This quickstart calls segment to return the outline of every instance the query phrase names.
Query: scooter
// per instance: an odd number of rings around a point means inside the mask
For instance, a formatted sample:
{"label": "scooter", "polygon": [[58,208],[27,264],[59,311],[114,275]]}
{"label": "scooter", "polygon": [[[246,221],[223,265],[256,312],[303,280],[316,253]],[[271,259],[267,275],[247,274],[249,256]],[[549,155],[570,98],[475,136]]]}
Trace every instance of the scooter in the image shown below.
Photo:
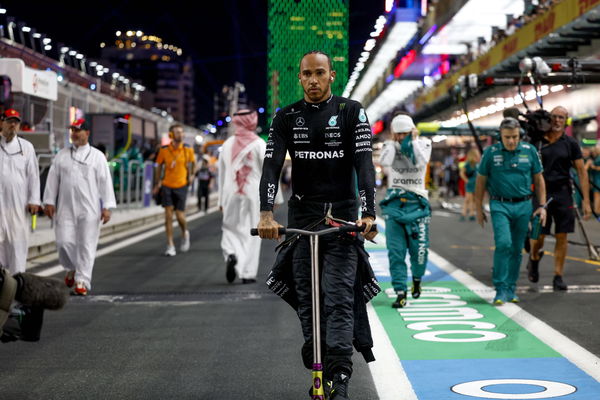
{"label": "scooter", "polygon": [[[312,231],[290,228],[279,228],[279,235],[284,235],[288,233],[310,236],[311,262],[312,304],[312,323],[313,345],[312,387],[312,400],[325,400],[325,396],[323,384],[323,366],[321,358],[320,302],[320,285],[319,262],[319,236],[332,233],[339,233],[362,232],[366,226],[358,226],[352,223],[345,221],[333,219],[346,224],[317,231]],[[251,229],[251,235],[258,236],[258,229]],[[377,227],[374,223],[371,227],[371,231],[375,231]]]}

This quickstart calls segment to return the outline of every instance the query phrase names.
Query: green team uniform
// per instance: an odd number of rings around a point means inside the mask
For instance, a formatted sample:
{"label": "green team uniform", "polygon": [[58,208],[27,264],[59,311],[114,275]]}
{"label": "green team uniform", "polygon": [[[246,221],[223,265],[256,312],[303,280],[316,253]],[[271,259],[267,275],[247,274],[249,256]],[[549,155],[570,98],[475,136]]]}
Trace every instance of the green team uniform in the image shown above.
{"label": "green team uniform", "polygon": [[477,170],[478,165],[473,166],[472,167],[470,162],[465,162],[465,173],[468,179],[466,183],[466,192],[469,193],[474,193],[476,184]]}
{"label": "green team uniform", "polygon": [[503,295],[511,301],[515,296],[515,290],[521,264],[523,244],[527,234],[529,221],[532,215],[531,188],[533,175],[543,172],[539,155],[532,145],[520,142],[514,151],[507,151],[501,142],[488,147],[484,152],[478,170],[479,174],[487,177],[486,188],[490,195],[490,208],[496,248],[494,253],[493,274],[493,282],[498,294]]}
{"label": "green team uniform", "polygon": [[[600,192],[596,187],[600,187],[600,171],[594,170],[590,170],[590,181],[593,182],[592,189],[593,192]],[[593,161],[593,165],[596,167],[600,166],[600,156],[596,156]]]}
{"label": "green team uniform", "polygon": [[423,138],[412,139],[409,134],[401,144],[390,141],[385,141],[379,161],[381,165],[388,168],[388,188],[385,197],[380,203],[386,223],[386,233],[390,273],[394,290],[398,293],[407,292],[407,268],[406,259],[407,251],[410,256],[412,278],[420,281],[425,272],[428,258],[429,240],[429,227],[431,211],[425,184],[426,169],[431,155],[431,140]]}

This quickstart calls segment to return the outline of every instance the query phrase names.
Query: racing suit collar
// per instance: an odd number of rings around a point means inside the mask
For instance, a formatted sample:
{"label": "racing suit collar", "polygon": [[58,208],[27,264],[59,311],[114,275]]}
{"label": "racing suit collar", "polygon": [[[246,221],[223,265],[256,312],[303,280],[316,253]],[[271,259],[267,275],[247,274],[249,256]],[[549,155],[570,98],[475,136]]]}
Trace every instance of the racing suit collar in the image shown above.
{"label": "racing suit collar", "polygon": [[319,110],[329,104],[333,98],[333,94],[331,94],[329,98],[319,103],[309,103],[305,100],[303,98],[303,103],[305,107],[311,109],[315,109]]}

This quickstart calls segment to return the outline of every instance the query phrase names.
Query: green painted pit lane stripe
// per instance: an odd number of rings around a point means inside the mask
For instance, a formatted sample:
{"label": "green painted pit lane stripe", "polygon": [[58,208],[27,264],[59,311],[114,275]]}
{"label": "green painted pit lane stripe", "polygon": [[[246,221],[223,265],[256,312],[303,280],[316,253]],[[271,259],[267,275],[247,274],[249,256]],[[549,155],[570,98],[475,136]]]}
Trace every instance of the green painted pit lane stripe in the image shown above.
{"label": "green painted pit lane stripe", "polygon": [[[400,309],[394,309],[390,307],[395,295],[390,283],[382,283],[381,287],[386,289],[386,293],[378,296],[373,300],[373,306],[387,331],[400,360],[458,359],[528,358],[561,357],[554,351],[478,295],[458,282],[426,282],[423,286],[424,290],[420,299],[416,300],[409,298],[407,307]],[[438,323],[448,321],[443,325],[430,325],[436,331],[448,331],[461,332],[432,337],[424,329],[427,322]],[[486,339],[483,335],[489,335],[486,340],[479,341],[449,342],[435,340],[473,340]],[[435,293],[427,287],[436,287]]]}
{"label": "green painted pit lane stripe", "polygon": [[[493,289],[483,284],[453,265],[431,250],[429,261],[454,279],[423,283],[426,290],[428,286],[437,288],[436,293],[424,292],[422,298],[411,302],[409,294],[409,306],[399,311],[391,308],[393,292],[389,295],[382,293],[372,301],[370,311],[371,318],[376,316],[384,330],[390,345],[399,360],[459,359],[548,358],[564,357],[598,381],[600,381],[600,359],[562,334],[536,318],[515,304],[507,304],[497,307],[491,304],[494,293]],[[429,330],[418,330],[422,324],[450,314],[443,314],[441,305],[440,300],[466,302],[466,304],[459,303],[455,308],[471,308],[468,312],[481,314],[482,318],[459,320],[464,323],[468,321],[481,323],[486,329],[478,329],[508,336],[504,339],[480,342],[462,343],[442,343],[416,339],[416,335],[425,332],[460,329],[473,330],[472,326],[458,325],[431,326]],[[376,239],[377,244],[369,243],[365,246],[369,252],[373,253],[385,250],[385,221],[378,219],[377,223],[380,228],[380,233]],[[467,333],[462,334],[453,333],[439,337],[461,339],[478,337]],[[389,282],[381,282],[382,289],[392,289]],[[459,317],[465,313],[464,309],[453,315]],[[444,300],[440,294],[453,295]],[[436,305],[432,300],[439,301]],[[407,329],[411,324],[413,329]],[[413,398],[407,394],[407,398]]]}

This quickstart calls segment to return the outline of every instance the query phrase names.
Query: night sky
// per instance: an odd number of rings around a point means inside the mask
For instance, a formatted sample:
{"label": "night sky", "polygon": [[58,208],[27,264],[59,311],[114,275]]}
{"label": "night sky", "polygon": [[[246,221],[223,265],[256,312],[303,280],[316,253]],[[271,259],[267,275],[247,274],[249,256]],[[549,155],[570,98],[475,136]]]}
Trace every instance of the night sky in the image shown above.
{"label": "night sky", "polygon": [[[267,0],[230,0],[185,2],[179,1],[145,2],[129,1],[88,1],[72,2],[18,0],[0,3],[7,13],[52,38],[54,43],[60,42],[83,53],[89,58],[99,57],[100,51],[99,43],[114,40],[116,30],[141,30],[145,33],[162,37],[164,42],[183,48],[184,56],[190,56],[194,62],[196,77],[196,90],[198,123],[211,122],[213,93],[219,91],[223,85],[239,81],[245,84],[251,102],[258,107],[266,105],[267,25]],[[378,16],[383,13],[384,0],[350,0],[350,72],[354,66]]]}

